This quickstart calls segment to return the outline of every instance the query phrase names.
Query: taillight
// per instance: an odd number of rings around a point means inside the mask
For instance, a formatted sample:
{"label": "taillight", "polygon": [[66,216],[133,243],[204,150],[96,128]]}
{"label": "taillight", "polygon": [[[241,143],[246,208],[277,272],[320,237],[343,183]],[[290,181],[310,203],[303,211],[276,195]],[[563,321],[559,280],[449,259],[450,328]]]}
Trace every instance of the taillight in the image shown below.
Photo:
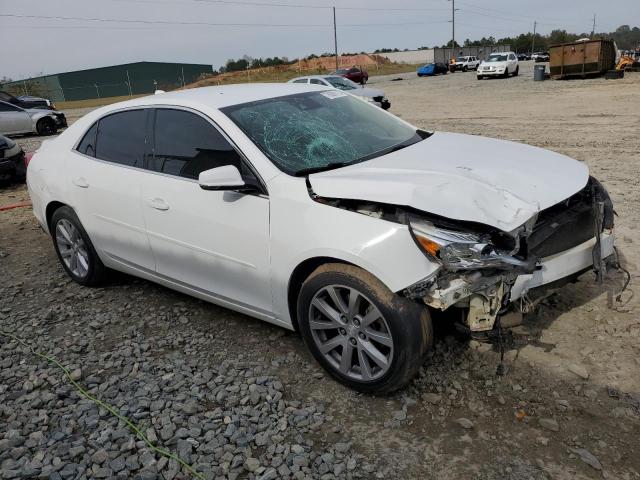
{"label": "taillight", "polygon": [[27,168],[35,152],[31,152],[26,154],[25,155],[24,160],[25,166]]}

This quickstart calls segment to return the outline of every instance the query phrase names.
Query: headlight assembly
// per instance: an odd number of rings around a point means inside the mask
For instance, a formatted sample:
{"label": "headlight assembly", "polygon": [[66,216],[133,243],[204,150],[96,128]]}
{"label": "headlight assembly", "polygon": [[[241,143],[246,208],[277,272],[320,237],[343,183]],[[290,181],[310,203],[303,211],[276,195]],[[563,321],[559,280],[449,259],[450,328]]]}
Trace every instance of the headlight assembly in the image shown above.
{"label": "headlight assembly", "polygon": [[536,262],[518,259],[507,252],[502,251],[493,246],[488,235],[483,235],[470,232],[463,232],[443,229],[423,219],[413,218],[409,221],[411,232],[416,242],[427,256],[443,265],[446,269],[455,271],[460,270],[470,270],[487,268],[504,269],[524,268],[531,271]]}

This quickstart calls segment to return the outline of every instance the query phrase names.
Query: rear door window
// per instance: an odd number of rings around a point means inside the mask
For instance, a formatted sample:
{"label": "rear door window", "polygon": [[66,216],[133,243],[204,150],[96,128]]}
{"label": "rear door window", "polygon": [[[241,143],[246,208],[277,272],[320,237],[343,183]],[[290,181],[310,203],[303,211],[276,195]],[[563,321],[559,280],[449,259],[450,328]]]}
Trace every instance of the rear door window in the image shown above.
{"label": "rear door window", "polygon": [[199,174],[204,171],[221,166],[232,165],[243,171],[241,157],[233,147],[219,131],[210,123],[198,115],[187,111],[170,109],[157,109],[155,114],[154,137],[154,152],[148,166],[150,170],[191,179],[198,179]]}
{"label": "rear door window", "polygon": [[96,158],[123,165],[142,168],[144,161],[146,130],[147,109],[139,109],[111,114],[99,120],[96,145],[95,146]]}
{"label": "rear door window", "polygon": [[299,80],[294,80],[293,84],[294,83],[306,83],[304,84],[308,83],[308,79],[297,79]]}
{"label": "rear door window", "polygon": [[96,122],[87,132],[78,146],[77,149],[80,153],[93,157],[95,157],[96,149],[95,151],[96,139],[97,127],[98,123]]}

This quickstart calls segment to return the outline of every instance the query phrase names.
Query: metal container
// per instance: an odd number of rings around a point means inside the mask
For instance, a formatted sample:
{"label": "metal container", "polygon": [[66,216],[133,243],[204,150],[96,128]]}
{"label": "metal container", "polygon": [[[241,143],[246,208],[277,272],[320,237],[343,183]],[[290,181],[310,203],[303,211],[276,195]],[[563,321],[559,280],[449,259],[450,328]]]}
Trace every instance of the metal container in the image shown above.
{"label": "metal container", "polygon": [[601,75],[615,67],[616,49],[614,41],[609,39],[602,39],[586,40],[551,46],[549,50],[550,54],[550,74],[552,79],[558,79],[574,77],[583,78]]}
{"label": "metal container", "polygon": [[534,65],[534,81],[541,81],[545,80],[546,69],[546,65],[542,64],[538,64]]}

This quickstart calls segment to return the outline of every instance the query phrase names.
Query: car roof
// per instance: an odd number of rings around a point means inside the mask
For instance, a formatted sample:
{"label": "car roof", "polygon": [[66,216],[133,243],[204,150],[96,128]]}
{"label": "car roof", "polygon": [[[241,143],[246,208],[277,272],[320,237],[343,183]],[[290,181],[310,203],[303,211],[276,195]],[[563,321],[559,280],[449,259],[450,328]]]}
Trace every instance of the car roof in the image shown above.
{"label": "car roof", "polygon": [[290,79],[289,82],[295,81],[296,80],[307,79],[311,79],[316,78],[316,79],[337,78],[344,78],[337,74],[326,74],[324,75],[312,75],[297,77]]}
{"label": "car roof", "polygon": [[252,102],[277,97],[308,92],[311,88],[320,91],[329,89],[325,86],[284,83],[255,83],[253,84],[239,84],[220,86],[203,87],[156,94],[109,105],[110,109],[103,107],[101,111],[137,106],[164,105],[169,104],[179,106],[207,105],[207,107],[220,109],[229,106]]}

